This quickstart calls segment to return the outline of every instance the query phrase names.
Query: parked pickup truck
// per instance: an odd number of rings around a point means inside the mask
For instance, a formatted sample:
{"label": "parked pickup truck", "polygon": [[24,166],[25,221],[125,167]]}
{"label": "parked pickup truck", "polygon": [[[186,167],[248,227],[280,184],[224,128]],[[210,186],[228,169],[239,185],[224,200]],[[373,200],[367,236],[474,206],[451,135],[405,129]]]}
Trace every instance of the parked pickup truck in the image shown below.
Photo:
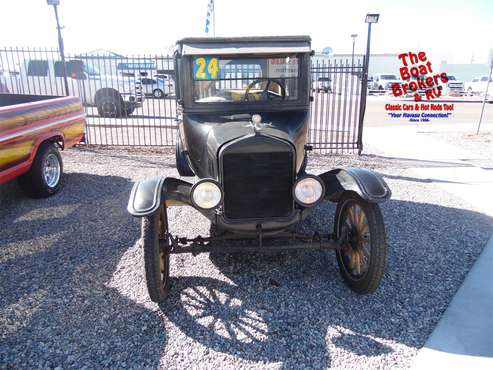
{"label": "parked pickup truck", "polygon": [[[473,78],[471,82],[466,82],[465,89],[465,90],[469,96],[478,95],[484,95],[488,81],[488,76],[480,76],[482,77]],[[492,81],[493,83],[493,80],[490,80],[490,85]],[[488,93],[491,95],[491,92]]]}
{"label": "parked pickup truck", "polygon": [[[65,66],[68,78],[69,95],[78,96],[85,106],[95,106],[100,117],[126,117],[132,114],[134,110],[142,106],[144,99],[140,81],[131,78],[114,75],[102,74],[93,66],[80,59],[67,60]],[[61,61],[45,59],[27,59],[19,62],[20,69],[16,76],[6,77],[7,87],[11,93],[45,95],[56,95],[64,92],[64,65]]]}
{"label": "parked pickup truck", "polygon": [[57,192],[60,187],[63,170],[62,158],[59,151],[70,147],[80,142],[84,138],[85,114],[80,99],[76,97],[60,97],[5,94],[0,94],[0,185],[18,177],[19,185],[26,194],[33,197],[47,197]]}
{"label": "parked pickup truck", "polygon": [[463,96],[464,94],[464,82],[461,81],[456,79],[455,76],[447,74],[448,81],[446,83],[442,84],[443,92],[442,90],[442,95],[453,96]]}

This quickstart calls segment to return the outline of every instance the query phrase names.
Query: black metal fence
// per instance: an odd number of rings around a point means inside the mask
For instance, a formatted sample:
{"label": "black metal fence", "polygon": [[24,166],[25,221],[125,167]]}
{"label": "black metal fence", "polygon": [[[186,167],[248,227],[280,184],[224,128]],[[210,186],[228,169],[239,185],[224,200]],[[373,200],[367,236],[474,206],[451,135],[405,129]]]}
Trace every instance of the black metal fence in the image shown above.
{"label": "black metal fence", "polygon": [[[128,146],[167,146],[176,145],[177,113],[175,95],[173,59],[169,56],[157,55],[124,56],[109,52],[97,51],[88,53],[66,53],[66,68],[70,95],[79,96],[84,103],[87,115],[86,142],[90,144]],[[309,142],[319,152],[353,152],[361,147],[359,119],[360,115],[361,79],[363,72],[362,60],[358,60],[314,59],[312,63],[312,92],[313,97],[309,133]],[[11,93],[60,96],[65,95],[63,66],[57,49],[23,48],[0,48],[0,89]]]}

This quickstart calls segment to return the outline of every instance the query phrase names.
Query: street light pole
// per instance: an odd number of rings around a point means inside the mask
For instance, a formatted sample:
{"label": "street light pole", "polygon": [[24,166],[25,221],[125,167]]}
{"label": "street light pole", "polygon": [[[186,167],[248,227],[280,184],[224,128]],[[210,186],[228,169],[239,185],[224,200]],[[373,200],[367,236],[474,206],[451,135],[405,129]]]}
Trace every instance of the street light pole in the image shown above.
{"label": "street light pole", "polygon": [[352,56],[351,61],[352,71],[354,74],[354,56],[355,44],[355,40],[357,36],[357,34],[351,34],[351,37],[353,41],[352,50]]}
{"label": "street light pole", "polygon": [[68,81],[67,76],[67,70],[65,60],[63,40],[61,32],[61,28],[59,23],[59,19],[57,7],[59,4],[59,0],[47,0],[47,4],[53,6],[54,10],[57,27],[58,37],[58,41],[60,56],[61,58],[63,75],[65,92],[68,97],[69,93]]}
{"label": "street light pole", "polygon": [[368,85],[368,75],[370,52],[371,28],[372,23],[377,23],[379,18],[379,14],[367,14],[366,17],[365,22],[368,23],[368,30],[367,41],[366,54],[364,60],[362,75],[361,93],[360,108],[359,116],[358,137],[357,145],[358,149],[358,154],[361,154],[363,147],[362,137],[363,135],[363,126],[364,118],[366,107],[367,91]]}

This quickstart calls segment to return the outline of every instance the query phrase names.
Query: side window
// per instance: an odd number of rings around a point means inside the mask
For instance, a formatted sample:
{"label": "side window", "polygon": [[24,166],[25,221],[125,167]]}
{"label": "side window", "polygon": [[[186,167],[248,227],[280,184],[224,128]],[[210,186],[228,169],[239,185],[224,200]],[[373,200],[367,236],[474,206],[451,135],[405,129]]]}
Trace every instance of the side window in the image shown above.
{"label": "side window", "polygon": [[63,65],[61,61],[56,61],[54,64],[54,71],[55,77],[63,77]]}
{"label": "side window", "polygon": [[27,75],[30,76],[41,76],[43,77],[48,76],[48,61],[44,60],[30,60],[28,63],[28,68]]}
{"label": "side window", "polygon": [[478,80],[479,79],[476,78],[472,79],[472,82],[478,82]]}
{"label": "side window", "polygon": [[487,81],[488,79],[488,77],[482,77],[481,79],[482,83],[483,81]]}

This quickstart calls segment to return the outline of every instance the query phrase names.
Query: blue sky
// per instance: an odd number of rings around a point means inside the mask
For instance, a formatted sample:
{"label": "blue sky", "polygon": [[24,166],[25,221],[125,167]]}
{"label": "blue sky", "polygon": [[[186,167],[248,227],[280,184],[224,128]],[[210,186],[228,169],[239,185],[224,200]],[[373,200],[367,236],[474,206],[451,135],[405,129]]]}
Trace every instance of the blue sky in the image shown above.
{"label": "blue sky", "polygon": [[[351,51],[351,33],[358,33],[356,51],[363,51],[366,40],[366,26],[363,19],[367,12],[381,12],[380,22],[372,28],[372,52],[385,52],[394,53],[423,50],[438,64],[442,59],[451,62],[469,62],[473,57],[475,62],[486,62],[489,48],[493,48],[493,0],[372,0],[347,0],[343,1],[316,0],[216,0],[216,35],[223,36],[307,34],[312,36],[314,49],[320,50],[325,46],[331,46],[337,54]],[[207,0],[62,0],[59,8],[66,48],[78,52],[102,48],[121,53],[166,53],[177,39],[187,36],[204,36],[204,31]],[[2,18],[0,25],[0,46],[56,46],[53,9],[46,4],[46,0],[1,0],[0,7]]]}

